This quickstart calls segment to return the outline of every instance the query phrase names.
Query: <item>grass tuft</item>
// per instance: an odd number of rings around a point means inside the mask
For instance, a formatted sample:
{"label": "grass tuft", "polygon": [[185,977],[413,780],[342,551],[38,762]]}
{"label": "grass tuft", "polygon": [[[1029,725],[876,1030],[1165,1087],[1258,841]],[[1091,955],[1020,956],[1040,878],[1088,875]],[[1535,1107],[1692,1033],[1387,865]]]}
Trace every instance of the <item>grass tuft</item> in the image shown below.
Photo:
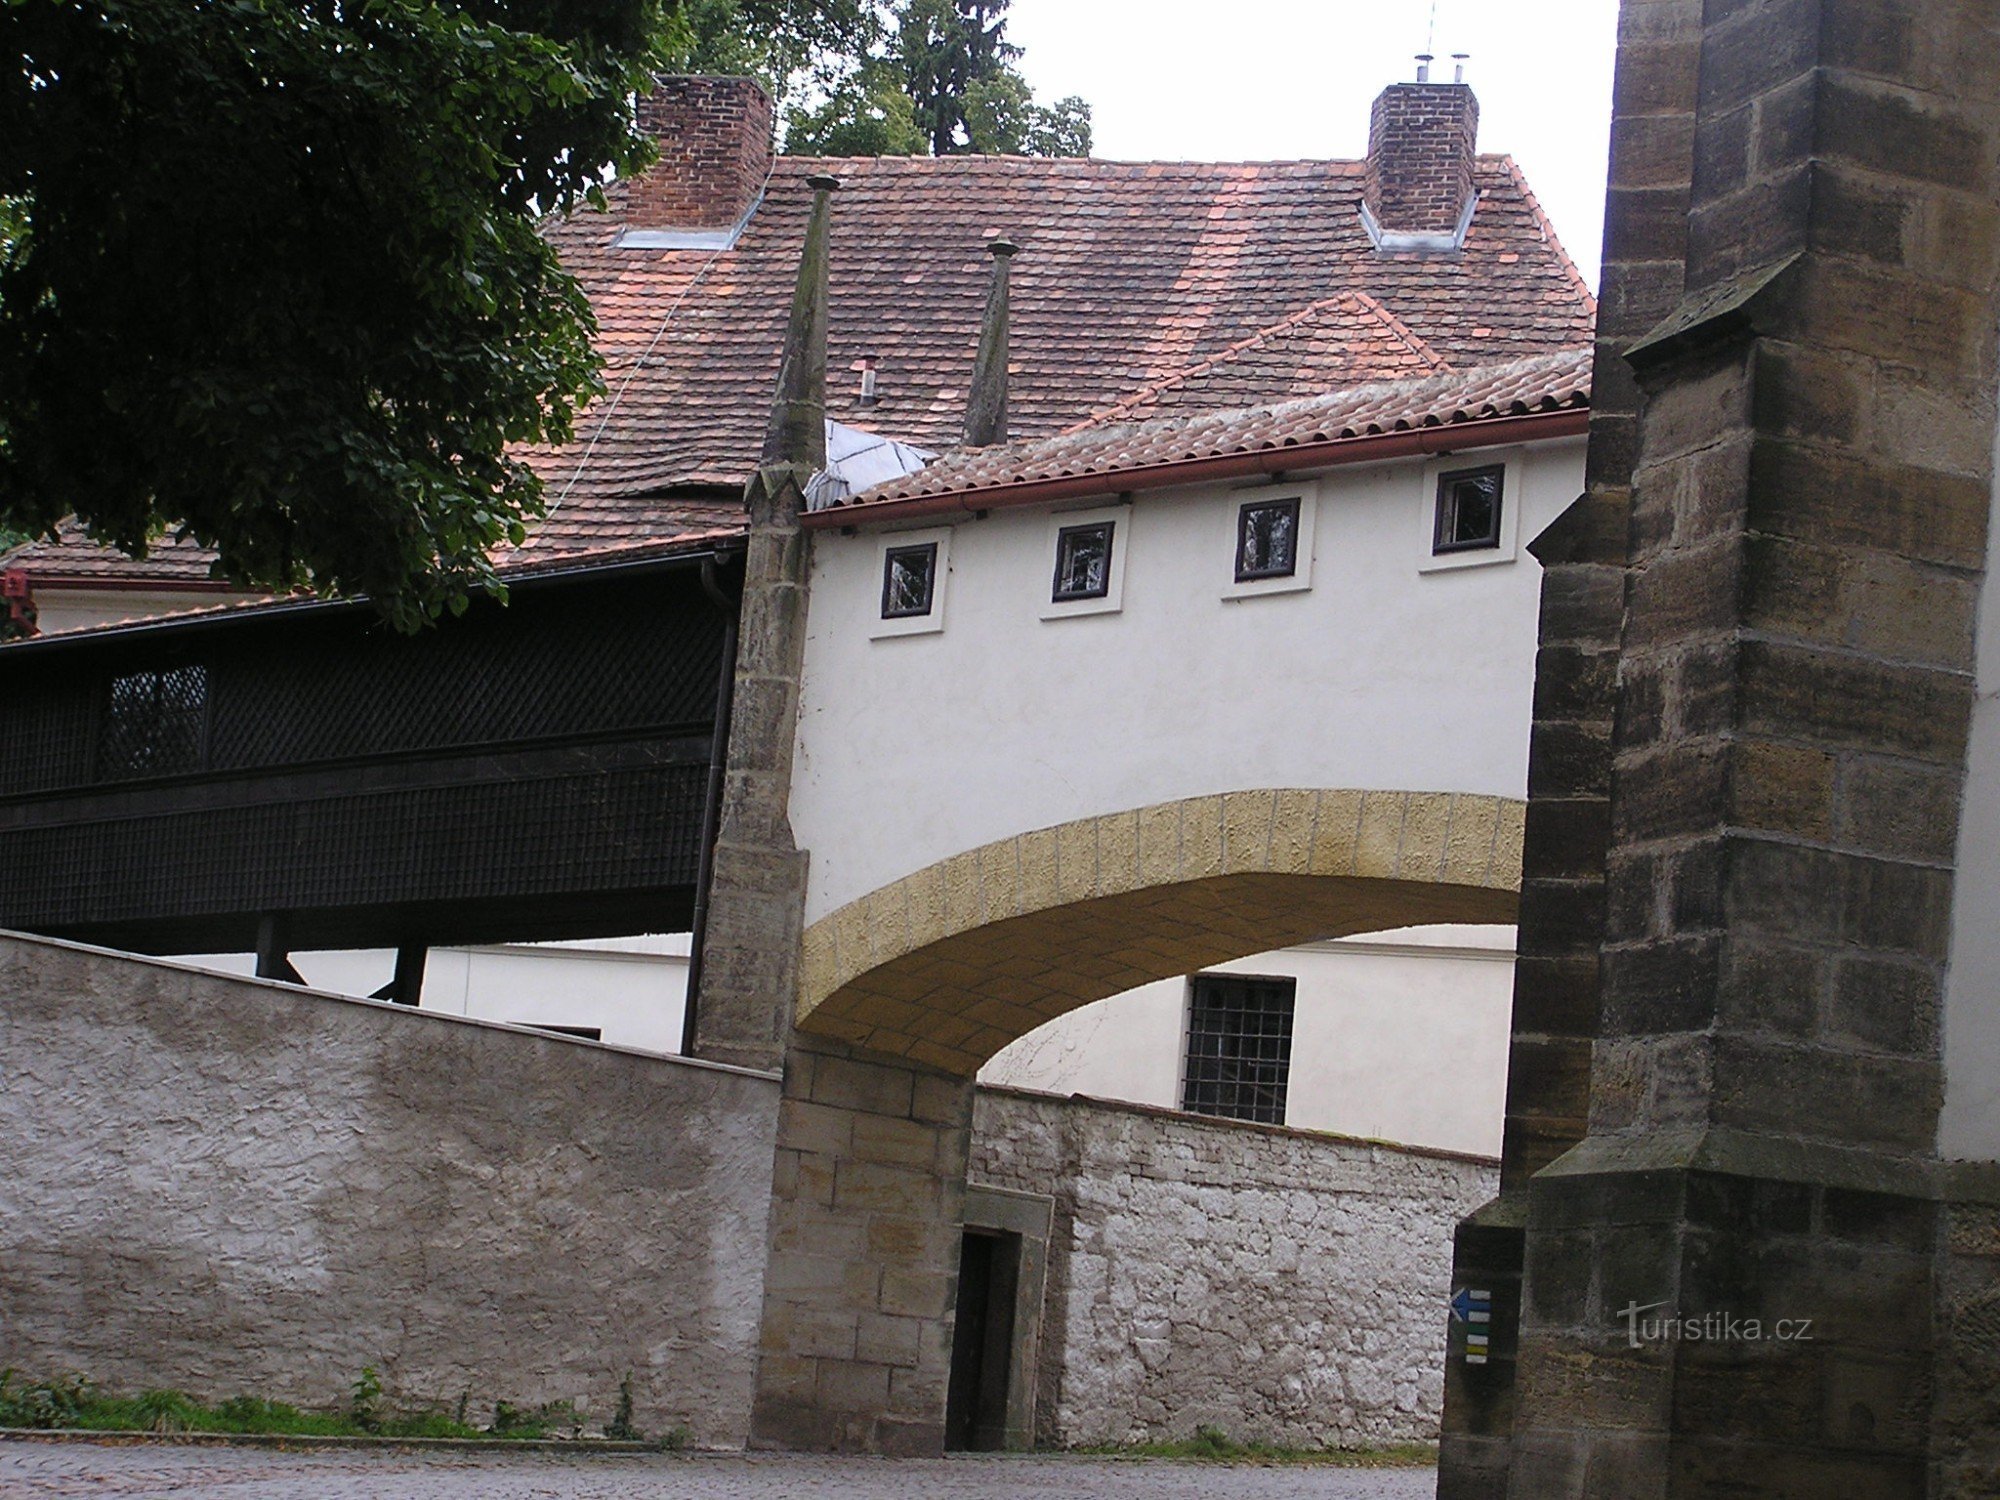
{"label": "grass tuft", "polygon": [[36,1383],[21,1382],[13,1369],[0,1370],[0,1427],[125,1432],[248,1434],[284,1436],[476,1439],[480,1438],[539,1439],[555,1434],[582,1437],[583,1420],[568,1401],[537,1409],[522,1409],[504,1401],[495,1402],[493,1425],[483,1428],[467,1424],[463,1397],[455,1416],[437,1408],[395,1414],[382,1408],[380,1379],[371,1367],[354,1383],[346,1409],[338,1412],[306,1412],[285,1403],[247,1395],[234,1396],[210,1406],[176,1390],[150,1390],[132,1398],[106,1394],[82,1377]]}
{"label": "grass tuft", "polygon": [[1202,1425],[1188,1438],[1146,1443],[1086,1445],[1072,1451],[1099,1456],[1254,1465],[1321,1465],[1362,1468],[1431,1467],[1437,1463],[1436,1448],[1422,1444],[1400,1444],[1361,1449],[1288,1447],[1255,1441],[1238,1441],[1218,1426]]}

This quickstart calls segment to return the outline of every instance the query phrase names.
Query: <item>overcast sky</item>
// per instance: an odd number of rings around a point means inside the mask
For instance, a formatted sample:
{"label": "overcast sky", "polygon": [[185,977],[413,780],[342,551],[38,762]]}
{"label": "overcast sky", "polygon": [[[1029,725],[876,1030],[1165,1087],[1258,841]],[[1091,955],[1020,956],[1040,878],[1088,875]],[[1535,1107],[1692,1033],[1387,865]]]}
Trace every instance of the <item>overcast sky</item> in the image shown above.
{"label": "overcast sky", "polygon": [[[1414,78],[1413,54],[1423,50],[1433,8],[1427,0],[1026,0],[1011,0],[1008,36],[1026,51],[1020,66],[1043,100],[1078,93],[1094,106],[1095,155],[1116,159],[1255,160],[1358,157],[1365,154],[1369,103],[1384,85]],[[1617,0],[1437,0],[1434,79],[1451,78],[1451,52],[1471,53],[1467,74],[1481,105],[1480,149],[1514,155],[1567,247],[1593,285],[1597,283]]]}

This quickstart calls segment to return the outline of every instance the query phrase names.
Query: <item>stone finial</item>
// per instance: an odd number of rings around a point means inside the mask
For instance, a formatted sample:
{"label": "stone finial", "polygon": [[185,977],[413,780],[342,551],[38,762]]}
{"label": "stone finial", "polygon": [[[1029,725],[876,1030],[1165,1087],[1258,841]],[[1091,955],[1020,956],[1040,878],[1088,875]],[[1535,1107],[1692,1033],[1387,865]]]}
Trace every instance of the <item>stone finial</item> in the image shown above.
{"label": "stone finial", "polygon": [[793,301],[775,400],[759,467],[790,464],[810,475],[825,468],[825,380],[826,374],[828,225],[831,195],[839,186],[838,178],[816,173],[806,179],[814,194]]}
{"label": "stone finial", "polygon": [[1008,434],[1008,380],[1010,264],[1019,246],[1004,237],[993,240],[987,247],[994,260],[989,296],[984,316],[963,433],[963,446],[980,447],[1006,442]]}

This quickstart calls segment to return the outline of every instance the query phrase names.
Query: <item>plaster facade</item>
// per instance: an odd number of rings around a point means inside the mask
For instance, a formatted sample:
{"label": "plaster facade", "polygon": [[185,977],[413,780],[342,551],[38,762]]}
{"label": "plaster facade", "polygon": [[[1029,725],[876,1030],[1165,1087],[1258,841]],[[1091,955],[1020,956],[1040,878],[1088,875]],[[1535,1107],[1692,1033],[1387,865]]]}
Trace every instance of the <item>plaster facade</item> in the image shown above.
{"label": "plaster facade", "polygon": [[[1124,559],[1120,608],[1047,619],[1057,512],[1041,506],[998,511],[954,526],[943,628],[931,633],[877,639],[882,585],[878,532],[816,532],[790,812],[800,847],[810,849],[807,924],[911,872],[996,840],[1104,812],[1255,787],[1415,788],[1524,796],[1539,567],[1521,546],[1574,500],[1582,485],[1582,442],[1565,440],[1478,454],[1481,464],[1507,457],[1517,538],[1481,565],[1430,572],[1431,480],[1446,460],[1359,465],[1285,483],[1141,493],[1125,508],[1113,555]],[[1243,500],[1296,492],[1316,501],[1311,588],[1243,597],[1234,584],[1234,524]]]}
{"label": "plaster facade", "polygon": [[596,1421],[611,1416],[622,1376],[631,1373],[638,1426],[656,1434],[684,1424],[699,1443],[736,1445],[748,1423],[778,1083],[772,1076],[472,1023],[40,939],[0,937],[0,1365],[47,1377],[77,1371],[115,1391],[174,1386],[211,1400],[246,1393],[312,1408],[338,1405],[364,1365],[379,1369],[389,1404],[488,1412],[496,1399],[527,1409],[566,1399]]}
{"label": "plaster facade", "polygon": [[[1514,937],[1511,927],[1444,926],[1317,943],[1217,964],[1204,972],[1293,978],[1298,983],[1285,1123],[1295,1128],[1497,1157],[1500,1150]],[[1189,981],[1164,980],[1065,1014],[999,1052],[979,1073],[981,1084],[1180,1108]]]}
{"label": "plaster facade", "polygon": [[[664,1054],[680,1054],[689,958],[688,933],[577,941],[440,948],[427,953],[420,1008],[448,1015],[534,1027],[582,1028],[598,1032],[597,1041]],[[361,999],[374,995],[395,973],[396,952],[384,949],[294,952],[289,957],[309,987]],[[254,954],[191,955],[185,962],[246,977],[255,974]]]}
{"label": "plaster facade", "polygon": [[37,628],[43,635],[161,617],[186,611],[252,603],[265,597],[256,593],[208,590],[167,592],[138,589],[45,588],[36,594]]}

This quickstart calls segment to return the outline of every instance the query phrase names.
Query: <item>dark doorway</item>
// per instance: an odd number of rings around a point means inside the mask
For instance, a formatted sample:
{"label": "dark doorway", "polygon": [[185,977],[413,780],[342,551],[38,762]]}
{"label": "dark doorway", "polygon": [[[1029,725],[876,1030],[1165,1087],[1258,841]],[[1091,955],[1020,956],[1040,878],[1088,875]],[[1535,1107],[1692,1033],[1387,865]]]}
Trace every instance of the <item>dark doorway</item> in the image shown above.
{"label": "dark doorway", "polygon": [[962,1243],[952,1361],[946,1414],[946,1447],[951,1450],[993,1451],[1005,1447],[1010,1367],[1013,1352],[1014,1316],[1020,1265],[1021,1236],[1015,1234],[967,1228]]}

